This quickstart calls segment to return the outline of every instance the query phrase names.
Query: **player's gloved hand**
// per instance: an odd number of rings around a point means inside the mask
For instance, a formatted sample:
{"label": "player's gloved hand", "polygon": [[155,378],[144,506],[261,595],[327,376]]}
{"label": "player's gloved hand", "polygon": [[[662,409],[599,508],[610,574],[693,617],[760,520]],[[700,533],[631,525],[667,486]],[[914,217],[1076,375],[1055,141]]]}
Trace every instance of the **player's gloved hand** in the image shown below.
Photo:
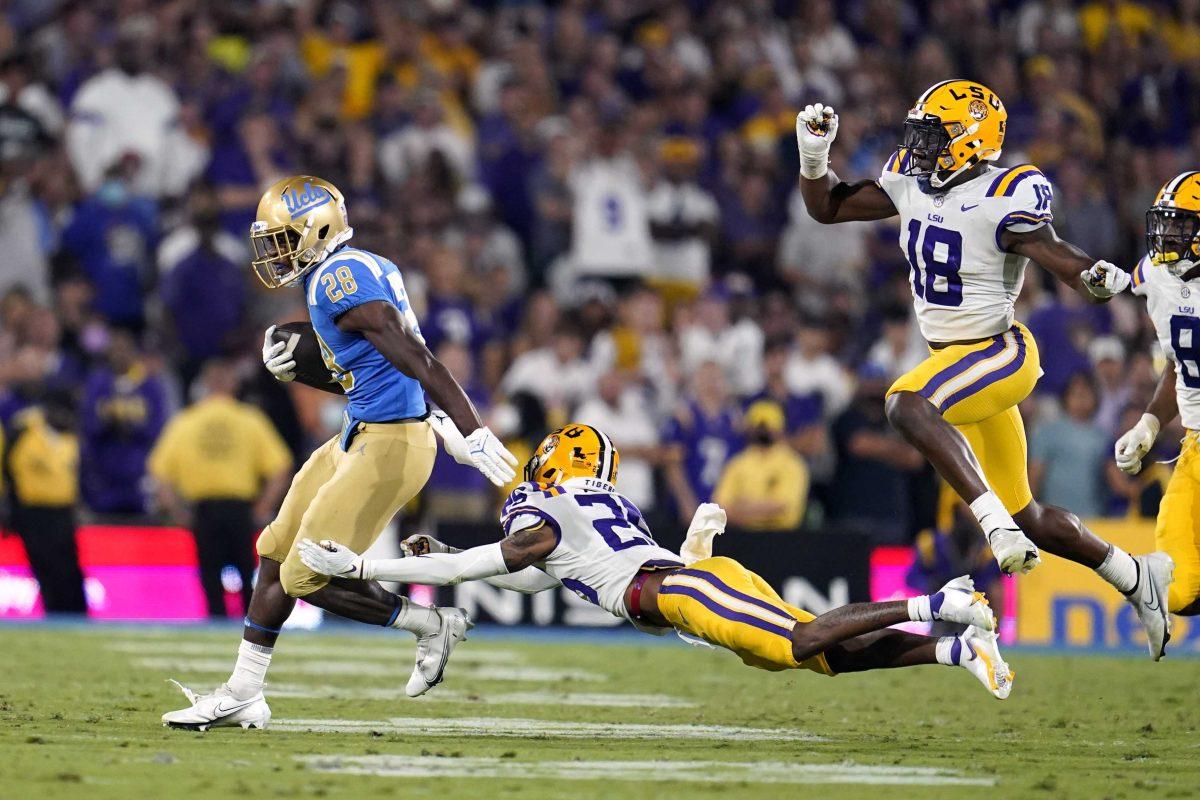
{"label": "player's gloved hand", "polygon": [[496,486],[502,486],[508,483],[514,478],[517,459],[486,426],[477,429],[465,438],[471,464],[483,474]]}
{"label": "player's gloved hand", "polygon": [[1119,438],[1115,445],[1115,462],[1119,469],[1128,474],[1136,474],[1142,469],[1142,460],[1152,447],[1160,430],[1160,423],[1156,416],[1146,413],[1133,427]]}
{"label": "player's gloved hand", "polygon": [[727,522],[726,511],[717,503],[702,503],[697,508],[679,552],[685,564],[689,565],[695,562],[712,556],[712,542],[715,536],[724,532]]}
{"label": "player's gloved hand", "polygon": [[440,553],[455,553],[461,551],[438,540],[427,534],[413,534],[402,541],[400,546],[404,557],[409,557]]}
{"label": "player's gloved hand", "polygon": [[1099,299],[1107,299],[1126,290],[1131,285],[1131,278],[1129,274],[1115,265],[1102,260],[1097,262],[1089,269],[1080,273],[1080,277],[1083,284],[1090,294]]}
{"label": "player's gloved hand", "polygon": [[808,179],[819,179],[827,173],[830,147],[836,136],[838,128],[838,117],[832,108],[820,103],[807,105],[796,117],[796,132],[801,164],[800,169],[801,175]]}
{"label": "player's gloved hand", "polygon": [[280,381],[287,382],[294,380],[296,363],[294,358],[293,351],[300,338],[299,334],[292,334],[287,342],[273,340],[273,335],[277,327],[273,324],[265,331],[262,355],[264,365],[274,378]]}
{"label": "player's gloved hand", "polygon": [[466,439],[461,433],[456,426],[443,411],[435,410],[430,413],[429,421],[435,432],[442,441],[445,452],[461,465],[470,466],[476,465],[470,454]]}
{"label": "player's gloved hand", "polygon": [[331,540],[323,540],[318,543],[306,538],[301,540],[298,545],[299,554],[303,563],[315,572],[336,577],[365,579],[363,559],[352,550]]}

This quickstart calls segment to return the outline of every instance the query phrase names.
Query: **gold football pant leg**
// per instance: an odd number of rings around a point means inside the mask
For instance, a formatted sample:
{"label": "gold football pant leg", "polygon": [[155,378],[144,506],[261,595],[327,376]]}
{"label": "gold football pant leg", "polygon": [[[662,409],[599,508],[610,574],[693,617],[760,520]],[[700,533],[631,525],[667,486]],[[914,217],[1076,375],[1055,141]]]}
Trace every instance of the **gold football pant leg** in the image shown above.
{"label": "gold football pant leg", "polygon": [[812,614],[783,602],[764,580],[734,560],[723,557],[713,557],[695,562],[686,568],[671,572],[659,587],[658,604],[660,612],[678,630],[734,652],[748,665],[770,671],[803,668],[829,675],[833,674],[822,654],[797,663],[792,651],[791,630],[797,621],[808,622],[816,617]]}
{"label": "gold football pant leg", "polygon": [[1198,613],[1200,609],[1189,609],[1200,597],[1200,460],[1197,456],[1197,434],[1189,432],[1184,444],[1183,452],[1175,467],[1160,505],[1155,534],[1157,549],[1166,552],[1175,562],[1174,576],[1168,592],[1168,606],[1170,611],[1177,612],[1188,609],[1191,614]]}
{"label": "gold football pant leg", "polygon": [[1009,514],[1016,514],[1027,506],[1033,499],[1028,476],[1026,435],[1019,409],[1014,406],[992,417],[975,423],[961,424],[955,426],[964,436],[983,469],[985,481],[1001,500]]}
{"label": "gold football pant leg", "polygon": [[392,517],[422,489],[430,475],[436,453],[435,438],[428,422],[397,424],[361,423],[347,453],[341,450],[337,436],[317,450],[296,476],[278,515],[259,538],[258,554],[282,562],[279,579],[289,595],[302,598],[327,584],[330,578],[311,571],[300,560],[296,543],[301,539],[331,539],[361,554],[373,544]]}

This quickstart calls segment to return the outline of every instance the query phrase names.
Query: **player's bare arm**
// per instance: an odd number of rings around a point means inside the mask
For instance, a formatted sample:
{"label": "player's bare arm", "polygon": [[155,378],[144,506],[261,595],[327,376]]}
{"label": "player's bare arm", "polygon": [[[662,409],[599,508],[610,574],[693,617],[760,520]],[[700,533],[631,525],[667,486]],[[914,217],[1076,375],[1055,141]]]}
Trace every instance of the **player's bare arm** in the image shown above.
{"label": "player's bare arm", "polygon": [[1129,286],[1130,280],[1128,274],[1106,261],[1096,261],[1075,245],[1059,238],[1051,225],[1047,224],[1029,232],[1016,232],[1006,229],[1000,235],[1001,249],[1031,259],[1093,303],[1102,303]]}
{"label": "player's bare arm", "polygon": [[897,215],[897,211],[891,199],[873,180],[864,180],[852,184],[842,181],[828,166],[829,149],[836,135],[838,119],[832,108],[818,104],[809,106],[797,116],[796,127],[801,160],[800,189],[807,211],[813,219],[824,224],[852,221],[868,221],[884,219]]}
{"label": "player's bare arm", "polygon": [[381,301],[373,301],[352,308],[337,319],[337,327],[343,331],[360,333],[394,366],[402,373],[418,381],[464,436],[481,427],[482,423],[474,406],[450,373],[408,326],[395,306]]}

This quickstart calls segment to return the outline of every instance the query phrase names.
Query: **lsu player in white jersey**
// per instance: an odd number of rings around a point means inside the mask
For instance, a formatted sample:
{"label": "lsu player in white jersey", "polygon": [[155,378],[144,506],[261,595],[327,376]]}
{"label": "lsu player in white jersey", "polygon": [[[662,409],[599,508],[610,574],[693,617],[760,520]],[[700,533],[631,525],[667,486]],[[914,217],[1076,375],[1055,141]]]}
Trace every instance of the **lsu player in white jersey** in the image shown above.
{"label": "lsu player in white jersey", "polygon": [[1026,266],[1031,259],[1092,302],[1104,302],[1129,285],[1129,274],[1107,262],[1093,260],[1077,247],[1058,238],[1052,226],[1052,185],[1033,164],[998,167],[1008,116],[1001,100],[988,87],[970,80],[946,80],[931,87],[919,97],[905,119],[903,141],[876,179],[845,183],[828,166],[830,147],[836,136],[839,118],[827,105],[809,105],[796,117],[801,163],[800,191],[810,216],[822,223],[900,218],[900,245],[912,272],[910,282],[920,328],[929,345],[931,356],[891,386],[886,402],[887,418],[971,507],[1004,573],[1026,573],[1040,562],[1039,548],[1093,569],[1132,602],[1147,633],[1150,656],[1160,658],[1169,635],[1169,616],[1157,599],[1171,579],[1169,564],[1160,559],[1132,556],[1092,534],[1071,512],[1036,502],[1028,482],[1026,436],[1017,405],[1030,394],[1040,374],[1037,344],[1013,314]]}
{"label": "lsu player in white jersey", "polygon": [[[496,543],[457,552],[427,537],[416,537],[420,555],[388,560],[364,560],[351,549],[331,541],[301,541],[300,552],[304,563],[316,572],[340,578],[395,580],[428,585],[446,585],[510,575],[529,585],[524,573],[541,572],[551,579],[548,587],[560,584],[643,631],[659,635],[672,631],[733,651],[748,665],[771,671],[803,668],[824,674],[940,663],[966,668],[1001,700],[1011,691],[1012,673],[998,651],[993,613],[965,576],[950,582],[937,593],[903,601],[850,604],[818,616],[786,603],[763,579],[732,559],[710,556],[711,537],[724,528],[724,512],[710,503],[700,507],[681,556],[657,544],[637,507],[615,490],[619,456],[608,436],[592,426],[572,423],[546,436],[525,467],[525,481],[513,491],[500,515],[504,538]],[[962,636],[928,637],[888,628],[900,622],[942,620],[969,625]]]}
{"label": "lsu player in white jersey", "polygon": [[1115,443],[1116,466],[1130,474],[1138,473],[1161,428],[1179,415],[1186,432],[1181,453],[1161,502],[1156,527],[1156,558],[1171,559],[1176,570],[1166,595],[1169,612],[1187,616],[1200,614],[1200,413],[1200,284],[1195,280],[1200,277],[1200,170],[1180,174],[1163,185],[1146,217],[1148,252],[1133,269],[1132,292],[1144,298],[1162,350],[1168,359],[1156,391],[1141,420]]}

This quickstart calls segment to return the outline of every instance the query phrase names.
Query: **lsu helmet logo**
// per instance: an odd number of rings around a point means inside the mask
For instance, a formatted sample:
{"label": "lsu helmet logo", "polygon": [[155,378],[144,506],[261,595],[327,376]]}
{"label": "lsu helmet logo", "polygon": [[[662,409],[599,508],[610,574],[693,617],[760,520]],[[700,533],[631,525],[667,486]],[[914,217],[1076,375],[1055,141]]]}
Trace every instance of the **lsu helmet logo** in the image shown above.
{"label": "lsu helmet logo", "polygon": [[598,429],[589,425],[572,423],[554,431],[543,440],[524,467],[524,481],[540,484],[557,484],[574,477],[595,478],[615,485],[619,460],[619,455],[608,436]]}
{"label": "lsu helmet logo", "polygon": [[988,113],[988,106],[982,101],[975,99],[968,106],[968,112],[971,117],[977,121],[981,121],[987,117]]}

